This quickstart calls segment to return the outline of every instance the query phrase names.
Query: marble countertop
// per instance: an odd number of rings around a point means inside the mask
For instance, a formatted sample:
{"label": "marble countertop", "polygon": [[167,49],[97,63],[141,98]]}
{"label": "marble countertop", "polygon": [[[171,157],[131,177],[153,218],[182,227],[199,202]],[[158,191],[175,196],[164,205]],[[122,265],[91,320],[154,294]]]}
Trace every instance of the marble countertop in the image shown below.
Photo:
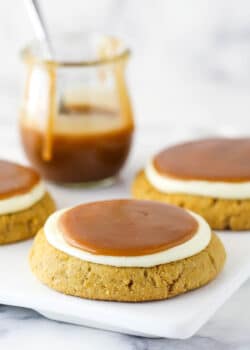
{"label": "marble countertop", "polygon": [[56,350],[70,348],[77,350],[89,349],[94,350],[100,349],[119,350],[166,350],[170,349],[181,350],[237,350],[245,350],[250,349],[250,304],[249,300],[250,290],[250,281],[248,281],[214,316],[196,335],[187,340],[151,339],[132,336],[115,333],[71,325],[53,321],[46,319],[34,311],[20,308],[0,305],[0,348],[5,350],[19,349],[21,343],[26,350],[33,349],[39,350],[43,348]]}

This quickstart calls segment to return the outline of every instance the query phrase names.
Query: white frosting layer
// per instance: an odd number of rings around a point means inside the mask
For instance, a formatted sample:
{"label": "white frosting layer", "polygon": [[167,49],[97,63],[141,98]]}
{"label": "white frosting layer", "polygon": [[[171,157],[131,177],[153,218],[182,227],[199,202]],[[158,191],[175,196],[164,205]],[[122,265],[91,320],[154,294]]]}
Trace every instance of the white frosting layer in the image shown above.
{"label": "white frosting layer", "polygon": [[161,192],[166,193],[178,193],[196,195],[218,198],[227,199],[250,199],[250,182],[241,182],[237,183],[227,182],[210,181],[196,180],[186,180],[174,178],[169,176],[160,174],[155,168],[151,160],[147,165],[145,171],[146,176],[151,185]]}
{"label": "white frosting layer", "polygon": [[38,201],[44,196],[45,192],[45,188],[42,182],[39,182],[38,184],[34,186],[31,190],[23,194],[12,196],[8,198],[4,199],[0,199],[0,215],[14,213],[19,211],[24,210],[30,207]]}
{"label": "white frosting layer", "polygon": [[121,267],[150,267],[183,259],[194,255],[206,248],[210,241],[211,237],[211,229],[203,218],[198,215],[191,212],[190,213],[196,220],[198,223],[198,228],[196,234],[188,241],[175,247],[157,253],[141,256],[110,256],[93,254],[72,246],[67,243],[58,227],[58,221],[65,209],[56,212],[49,217],[45,225],[44,229],[46,237],[49,243],[57,249],[67,254],[88,262]]}

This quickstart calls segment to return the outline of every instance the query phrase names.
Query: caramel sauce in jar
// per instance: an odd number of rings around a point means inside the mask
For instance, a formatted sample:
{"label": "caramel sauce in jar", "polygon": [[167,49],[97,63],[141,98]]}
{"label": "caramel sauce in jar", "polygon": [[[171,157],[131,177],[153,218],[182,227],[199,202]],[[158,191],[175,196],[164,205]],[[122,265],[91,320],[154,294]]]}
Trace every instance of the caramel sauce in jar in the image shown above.
{"label": "caramel sauce in jar", "polygon": [[[63,114],[58,116],[59,126],[54,125],[51,155],[49,160],[44,159],[42,151],[44,146],[44,133],[35,126],[27,124],[21,122],[20,127],[22,141],[26,154],[30,161],[43,177],[56,182],[82,182],[97,181],[116,176],[127,158],[132,140],[133,129],[133,125],[117,125],[118,115],[117,111],[102,110],[91,106],[69,105],[63,107]],[[81,124],[85,124],[82,130]],[[81,120],[85,118],[85,122]]]}
{"label": "caramel sauce in jar", "polygon": [[[98,53],[97,60],[92,62],[68,63],[36,61],[32,55],[25,59],[28,69],[24,97],[21,110],[20,127],[21,140],[26,154],[31,163],[43,177],[51,181],[61,183],[85,183],[101,181],[115,177],[119,172],[126,161],[131,145],[134,127],[132,110],[125,80],[125,67],[129,52],[119,52],[119,41],[116,46],[111,48],[108,53]],[[98,44],[98,48],[109,45],[111,38]]]}

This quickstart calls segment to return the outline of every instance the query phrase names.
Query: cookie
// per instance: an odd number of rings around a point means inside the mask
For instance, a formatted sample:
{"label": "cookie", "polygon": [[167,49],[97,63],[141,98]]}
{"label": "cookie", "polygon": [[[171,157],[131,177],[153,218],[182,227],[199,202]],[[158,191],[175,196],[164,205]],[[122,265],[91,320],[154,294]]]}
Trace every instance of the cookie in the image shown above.
{"label": "cookie", "polygon": [[29,167],[25,167],[15,163],[4,160],[0,160],[0,244],[5,244],[27,239],[34,236],[37,232],[44,224],[49,215],[55,210],[55,204],[50,194],[46,191],[38,173]]}
{"label": "cookie", "polygon": [[55,204],[52,198],[48,192],[39,201],[29,208],[15,213],[0,215],[0,244],[5,244],[27,239],[33,237],[44,224],[49,215],[55,211]]}
{"label": "cookie", "polygon": [[130,267],[116,267],[86,262],[64,253],[56,249],[48,243],[42,229],[36,237],[30,255],[30,264],[32,271],[38,278],[42,282],[48,286],[62,293],[79,297],[91,299],[121,301],[133,302],[166,299],[200,287],[206,284],[215,278],[222,269],[225,261],[225,250],[219,238],[214,234],[209,245],[197,255],[178,261],[148,268]]}
{"label": "cookie", "polygon": [[180,144],[167,148],[154,156],[148,163],[145,168],[136,175],[132,185],[132,194],[134,198],[141,199],[155,200],[176,205],[193,211],[204,217],[212,229],[223,230],[250,230],[250,163],[248,160],[250,152],[250,139],[227,139],[219,138],[217,139],[209,139],[196,141]]}
{"label": "cookie", "polygon": [[213,229],[222,230],[250,230],[250,200],[235,200],[221,199],[209,197],[184,194],[176,194],[168,193],[170,194],[163,193],[154,188],[149,182],[146,177],[144,171],[140,171],[135,178],[132,185],[132,194],[134,198],[141,199],[149,199],[177,205],[183,208],[189,209],[197,213],[203,217]]}
{"label": "cookie", "polygon": [[[99,223],[94,222],[97,212],[101,213],[101,209],[105,204],[94,203],[90,210],[86,205],[74,211],[74,216],[70,211],[54,213],[47,221],[44,229],[40,230],[34,241],[30,254],[30,266],[32,271],[41,282],[61,293],[90,299],[120,301],[134,302],[167,299],[207,284],[217,276],[224,266],[226,255],[223,245],[218,237],[211,230],[202,218],[198,219],[198,229],[191,220],[199,218],[179,208],[155,202],[129,200],[134,203],[128,215],[127,207],[119,204],[119,210],[116,211],[111,202],[110,208],[99,217]],[[198,245],[193,243],[199,233],[205,241],[208,236],[208,242],[204,241],[196,254],[186,255],[177,259],[177,254],[183,254],[182,247],[188,243],[190,248]],[[80,211],[87,213],[83,219],[86,224],[83,230],[78,221]],[[158,253],[142,255],[142,248],[152,249]],[[117,221],[109,216],[111,211],[116,212],[115,216],[120,215]],[[111,226],[118,235],[108,235]],[[162,247],[163,241],[167,244],[172,243],[170,248]],[[117,229],[120,224],[122,233],[120,238]],[[147,232],[141,231],[135,232],[140,228],[148,228]],[[165,222],[161,210],[166,210]],[[181,222],[179,226],[172,225],[174,221]],[[185,243],[179,243],[179,238],[185,239]],[[186,232],[183,222],[189,225]],[[160,222],[156,221],[159,210]],[[159,263],[162,258],[169,262]],[[126,236],[123,231],[124,227],[128,231]],[[102,248],[102,255],[96,254]],[[127,257],[124,252],[120,249],[126,249]],[[154,202],[154,211],[150,209]],[[129,217],[130,227],[126,222]],[[170,236],[177,231],[177,236]],[[155,233],[150,235],[151,228]],[[136,240],[130,238],[136,235]],[[106,237],[105,241],[101,244],[104,237]],[[71,234],[67,237],[69,229]],[[145,233],[145,241],[142,240]],[[66,221],[67,225],[62,228]],[[125,241],[121,239],[125,236]]]}

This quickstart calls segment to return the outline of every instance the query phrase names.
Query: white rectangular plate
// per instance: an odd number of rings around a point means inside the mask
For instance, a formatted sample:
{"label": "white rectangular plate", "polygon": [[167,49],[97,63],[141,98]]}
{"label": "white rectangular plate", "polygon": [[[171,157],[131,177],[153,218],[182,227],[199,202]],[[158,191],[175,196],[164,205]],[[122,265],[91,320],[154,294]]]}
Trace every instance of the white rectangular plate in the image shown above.
{"label": "white rectangular plate", "polygon": [[[225,268],[218,278],[208,285],[199,289],[169,300],[143,303],[129,303],[107,302],[86,300],[63,295],[52,290],[43,285],[31,274],[28,264],[28,252],[33,241],[31,241],[0,247],[0,303],[31,308],[52,319],[83,325],[126,333],[152,337],[163,337],[184,339],[193,335],[240,286],[250,275],[250,232],[242,233],[221,233],[220,235],[225,245],[228,256]],[[166,142],[165,132],[161,134],[159,129],[157,133],[158,137],[153,139],[151,133],[145,134],[132,156],[128,165],[123,172],[125,183],[122,178],[115,186],[107,189],[79,189],[75,188],[65,189],[55,186],[49,186],[60,207],[66,207],[74,204],[108,198],[128,197],[130,184],[135,171],[143,165],[150,154]]]}
{"label": "white rectangular plate", "polygon": [[[28,254],[32,241],[23,242],[0,247],[0,303],[31,308],[52,319],[99,328],[144,336],[178,338],[183,339],[192,336],[239,287],[248,277],[250,273],[250,256],[249,252],[250,242],[250,232],[242,233],[219,233],[225,245],[228,256],[225,268],[218,278],[208,285],[199,289],[169,300],[143,303],[127,303],[92,301],[63,295],[52,290],[43,285],[31,274],[28,264]],[[61,206],[69,206],[73,203],[99,199],[104,197],[113,198],[128,192],[122,182],[112,188],[95,190],[61,189],[53,186],[51,189]]]}

